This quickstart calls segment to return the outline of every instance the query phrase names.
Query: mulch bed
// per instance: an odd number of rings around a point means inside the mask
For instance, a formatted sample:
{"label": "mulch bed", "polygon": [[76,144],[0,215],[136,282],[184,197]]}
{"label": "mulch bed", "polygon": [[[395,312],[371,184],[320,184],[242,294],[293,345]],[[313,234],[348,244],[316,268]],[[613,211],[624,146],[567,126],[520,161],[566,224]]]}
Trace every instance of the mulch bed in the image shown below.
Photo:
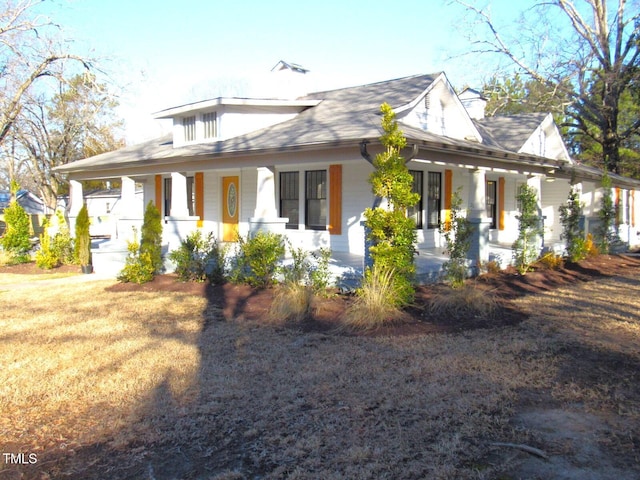
{"label": "mulch bed", "polygon": [[[405,312],[402,320],[388,326],[365,332],[344,332],[348,334],[369,335],[404,335],[420,333],[444,333],[479,328],[496,327],[515,324],[527,318],[527,313],[518,309],[513,300],[524,295],[540,293],[572,284],[625,273],[640,274],[640,256],[628,255],[599,255],[575,264],[569,263],[562,268],[550,269],[542,266],[522,276],[513,269],[482,275],[468,282],[473,286],[492,294],[496,300],[497,306],[490,318],[482,319],[456,318],[438,318],[429,314],[428,307],[434,296],[448,291],[449,287],[442,284],[419,286],[416,292],[415,304]],[[130,291],[163,291],[180,292],[206,297],[212,307],[220,310],[226,320],[254,322],[266,322],[275,289],[257,289],[244,285],[227,284],[214,286],[204,283],[181,283],[174,274],[156,276],[153,281],[143,285],[118,283],[106,289],[113,292]],[[317,298],[313,317],[293,327],[308,331],[343,331],[340,320],[348,306],[353,300],[353,296],[336,294],[327,298]]]}
{"label": "mulch bed", "polygon": [[[496,299],[497,307],[489,319],[456,318],[452,317],[440,318],[429,314],[428,306],[435,295],[446,293],[450,287],[442,284],[421,286],[417,288],[414,306],[407,309],[402,319],[394,324],[373,331],[361,332],[348,332],[341,328],[341,318],[354,296],[337,294],[316,300],[314,316],[293,327],[308,331],[341,331],[347,334],[370,335],[403,335],[419,333],[444,333],[479,328],[496,327],[515,324],[527,318],[527,314],[516,307],[513,300],[524,295],[541,293],[564,286],[625,273],[640,274],[640,255],[599,255],[574,264],[570,263],[559,269],[551,269],[540,266],[525,275],[520,275],[513,268],[496,273],[487,273],[467,282],[473,287],[489,293]],[[133,291],[150,292],[166,291],[197,295],[208,299],[210,307],[222,313],[225,320],[262,323],[266,321],[275,290],[271,288],[265,289],[256,289],[249,286],[232,284],[212,285],[206,283],[182,282],[173,274],[157,275],[152,282],[140,285],[131,283],[117,283],[106,288],[111,292],[129,292]],[[29,274],[48,274],[80,271],[78,266],[64,266],[50,270],[42,270],[31,264],[0,267],[0,273]]]}

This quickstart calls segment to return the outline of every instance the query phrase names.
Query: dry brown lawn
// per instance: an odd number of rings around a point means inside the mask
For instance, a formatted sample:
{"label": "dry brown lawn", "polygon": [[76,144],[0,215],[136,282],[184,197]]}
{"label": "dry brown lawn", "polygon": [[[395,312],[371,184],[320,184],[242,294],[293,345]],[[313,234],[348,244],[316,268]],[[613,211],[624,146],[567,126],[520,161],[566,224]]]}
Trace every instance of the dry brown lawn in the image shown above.
{"label": "dry brown lawn", "polygon": [[[516,304],[530,313],[529,319],[517,325],[438,335],[366,336],[295,330],[253,320],[224,321],[219,309],[200,297],[178,292],[107,292],[108,280],[45,290],[37,287],[0,293],[1,314],[0,323],[0,453],[35,454],[36,464],[18,465],[0,456],[0,479],[27,478],[78,479],[249,479],[397,479],[638,478],[640,474],[640,299],[640,276],[636,273],[582,284],[516,300]],[[522,444],[545,451],[547,459],[495,443]]]}

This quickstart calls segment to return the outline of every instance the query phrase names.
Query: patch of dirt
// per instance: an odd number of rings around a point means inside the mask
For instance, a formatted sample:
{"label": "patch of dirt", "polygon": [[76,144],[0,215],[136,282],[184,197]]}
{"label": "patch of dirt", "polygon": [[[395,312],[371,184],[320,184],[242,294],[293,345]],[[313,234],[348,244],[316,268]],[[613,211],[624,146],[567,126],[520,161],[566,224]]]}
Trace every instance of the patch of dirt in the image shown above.
{"label": "patch of dirt", "polygon": [[[407,309],[401,320],[373,331],[359,332],[350,332],[350,334],[396,336],[431,333],[448,333],[481,328],[491,328],[517,324],[527,318],[528,314],[515,305],[514,300],[525,295],[541,293],[565,286],[620,274],[629,271],[640,272],[640,255],[599,255],[574,264],[570,263],[561,268],[551,269],[539,264],[524,276],[511,268],[500,272],[484,274],[467,282],[474,288],[492,295],[496,303],[494,311],[485,318],[456,317],[430,314],[429,306],[434,297],[451,291],[448,286],[441,284],[418,286],[414,305]],[[211,307],[222,310],[225,320],[235,320],[261,322],[266,321],[275,289],[256,289],[249,286],[232,284],[212,285],[206,283],[182,282],[173,274],[157,275],[153,281],[145,284],[119,283],[107,288],[108,291],[166,291],[186,293],[206,297]],[[336,294],[323,298],[317,298],[313,316],[294,326],[305,331],[327,331],[339,328],[345,311],[353,300],[353,296]]]}

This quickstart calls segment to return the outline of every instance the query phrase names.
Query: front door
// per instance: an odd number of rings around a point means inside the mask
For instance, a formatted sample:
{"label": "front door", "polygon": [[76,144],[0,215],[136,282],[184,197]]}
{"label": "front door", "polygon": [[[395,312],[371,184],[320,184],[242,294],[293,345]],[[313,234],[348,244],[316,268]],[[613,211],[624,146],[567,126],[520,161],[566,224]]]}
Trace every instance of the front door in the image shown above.
{"label": "front door", "polygon": [[223,231],[222,240],[226,242],[231,242],[236,241],[238,233],[239,207],[239,176],[222,177],[222,210]]}

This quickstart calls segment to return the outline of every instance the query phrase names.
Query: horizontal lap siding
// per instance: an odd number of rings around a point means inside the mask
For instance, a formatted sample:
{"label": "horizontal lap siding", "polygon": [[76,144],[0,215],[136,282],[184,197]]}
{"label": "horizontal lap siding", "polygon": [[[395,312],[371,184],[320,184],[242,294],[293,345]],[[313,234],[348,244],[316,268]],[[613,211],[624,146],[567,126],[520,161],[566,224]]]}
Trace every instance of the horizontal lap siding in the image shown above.
{"label": "horizontal lap siding", "polygon": [[362,160],[357,162],[343,164],[342,217],[342,235],[331,237],[332,247],[339,251],[349,251],[359,254],[364,254],[364,228],[360,225],[364,218],[363,213],[366,208],[373,207],[373,196],[368,179],[374,167]]}
{"label": "horizontal lap siding", "polygon": [[541,186],[542,192],[542,215],[545,216],[545,244],[561,242],[560,236],[562,233],[562,227],[559,216],[559,206],[567,202],[568,195],[570,190],[570,186],[568,181],[563,179],[557,179],[553,182],[542,182]]}

